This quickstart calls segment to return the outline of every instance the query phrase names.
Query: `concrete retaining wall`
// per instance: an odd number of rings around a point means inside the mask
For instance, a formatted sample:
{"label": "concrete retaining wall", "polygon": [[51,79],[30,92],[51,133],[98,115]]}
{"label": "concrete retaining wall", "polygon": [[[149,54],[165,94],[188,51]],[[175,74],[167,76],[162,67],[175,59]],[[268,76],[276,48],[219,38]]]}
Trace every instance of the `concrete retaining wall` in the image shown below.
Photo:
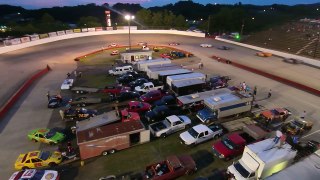
{"label": "concrete retaining wall", "polygon": [[19,100],[19,99],[32,84],[35,81],[40,78],[51,70],[50,69],[47,65],[47,68],[44,69],[38,72],[31,77],[15,92],[10,98],[0,109],[0,119],[3,118],[10,109],[15,103],[15,102]]}
{"label": "concrete retaining wall", "polygon": [[317,60],[305,57],[292,54],[287,53],[274,50],[263,48],[247,44],[236,42],[228,40],[218,37],[217,37],[214,39],[221,41],[240,46],[252,49],[259,51],[261,51],[268,52],[281,57],[288,58],[292,58],[300,60],[307,64],[314,65],[312,66],[320,67],[320,60]]}
{"label": "concrete retaining wall", "polygon": [[[83,37],[90,36],[101,35],[122,34],[128,34],[128,30],[113,30],[111,31],[101,31],[89,32],[77,33],[69,34],[47,38],[41,39],[34,41],[29,42],[16,45],[1,47],[0,50],[0,54],[1,54],[17,50],[34,46],[47,43],[63,40],[68,39]],[[167,34],[180,35],[198,37],[205,37],[205,33],[199,33],[183,31],[173,30],[131,30],[132,35],[133,34]]]}

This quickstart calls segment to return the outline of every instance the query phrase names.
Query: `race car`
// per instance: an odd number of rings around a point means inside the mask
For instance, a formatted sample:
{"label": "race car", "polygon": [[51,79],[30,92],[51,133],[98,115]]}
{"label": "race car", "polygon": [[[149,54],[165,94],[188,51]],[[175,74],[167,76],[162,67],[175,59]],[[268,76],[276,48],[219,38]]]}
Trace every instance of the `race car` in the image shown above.
{"label": "race car", "polygon": [[29,169],[25,169],[27,170],[18,171],[13,173],[9,179],[10,180],[59,180],[59,174],[57,171],[51,170],[45,170]]}
{"label": "race car", "polygon": [[212,46],[212,44],[200,44],[200,47],[211,48]]}
{"label": "race car", "polygon": [[282,131],[285,133],[292,135],[300,135],[304,133],[312,128],[313,124],[311,121],[305,120],[301,118],[296,118],[283,125],[282,127]]}
{"label": "race car", "polygon": [[168,44],[171,46],[176,46],[181,44],[176,42],[172,42]]}
{"label": "race car", "polygon": [[289,115],[291,115],[291,113],[288,109],[284,108],[276,108],[272,109],[263,111],[258,114],[257,115],[258,118],[262,118],[264,120],[268,122],[275,121],[280,121],[284,122]]}
{"label": "race car", "polygon": [[272,53],[264,52],[257,52],[256,55],[260,57],[271,57],[272,55]]}
{"label": "race car", "polygon": [[119,51],[117,50],[115,50],[111,52],[110,55],[113,55],[111,56],[115,55],[119,55]]}
{"label": "race car", "polygon": [[64,114],[63,119],[68,119],[72,120],[77,119],[86,119],[94,116],[97,115],[97,110],[94,110],[82,108],[68,108],[70,109],[65,110],[63,116]]}
{"label": "race car", "polygon": [[164,54],[160,54],[161,59],[162,58],[166,58],[171,59],[172,58],[169,54],[163,53]]}
{"label": "race car", "polygon": [[52,152],[46,151],[32,151],[25,154],[20,154],[18,157],[18,158],[15,163],[14,167],[16,170],[29,169],[44,167],[50,166],[51,167],[55,166],[61,163],[62,161],[62,156],[61,152],[56,151]]}
{"label": "race car", "polygon": [[117,47],[119,45],[115,43],[112,43],[107,46],[109,47]]}
{"label": "race car", "polygon": [[222,50],[231,50],[231,48],[226,46],[220,46],[218,47],[217,48],[217,49]]}
{"label": "race car", "polygon": [[31,140],[35,142],[41,142],[46,143],[52,145],[57,144],[61,142],[65,139],[65,135],[64,134],[53,129],[41,128],[37,129],[35,129],[29,132],[27,136],[29,140]]}
{"label": "race car", "polygon": [[55,108],[60,107],[63,103],[63,99],[61,97],[57,96],[51,96],[49,99],[48,104],[48,108]]}

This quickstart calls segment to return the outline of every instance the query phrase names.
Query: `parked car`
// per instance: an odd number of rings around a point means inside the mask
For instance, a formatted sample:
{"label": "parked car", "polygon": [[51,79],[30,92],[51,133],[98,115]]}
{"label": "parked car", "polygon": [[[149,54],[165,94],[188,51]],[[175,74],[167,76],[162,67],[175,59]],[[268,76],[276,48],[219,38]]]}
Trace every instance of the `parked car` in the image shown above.
{"label": "parked car", "polygon": [[109,85],[111,86],[107,86],[103,89],[99,91],[103,93],[107,93],[111,94],[116,95],[120,93],[122,91],[130,90],[130,88],[125,86],[119,85]]}
{"label": "parked car", "polygon": [[145,83],[149,82],[149,80],[145,78],[139,78],[129,83],[130,88],[131,88],[133,91],[136,86],[140,86]]}
{"label": "parked car", "polygon": [[197,170],[196,164],[195,162],[190,155],[182,155],[180,156],[170,156],[166,158],[166,160],[159,162],[153,164],[146,167],[143,177],[144,180],[150,179],[153,180],[170,180],[175,179],[182,176],[192,174]]}
{"label": "parked car", "polygon": [[35,129],[29,132],[27,136],[29,140],[36,142],[40,142],[45,143],[52,145],[57,144],[61,142],[65,139],[66,135],[54,129],[40,128],[36,129]]}
{"label": "parked car", "polygon": [[231,48],[226,46],[218,46],[217,49],[222,50],[231,50]]}
{"label": "parked car", "polygon": [[141,86],[137,86],[135,87],[135,91],[140,93],[141,94],[146,93],[150,91],[157,90],[162,90],[164,86],[163,83],[156,81],[152,82],[143,83]]}
{"label": "parked car", "polygon": [[111,52],[110,55],[113,56],[115,55],[119,55],[119,51],[117,50],[115,50]]}
{"label": "parked car", "polygon": [[59,175],[58,171],[51,170],[47,170],[29,169],[25,169],[27,170],[18,171],[13,173],[9,179],[10,180],[59,180]]}
{"label": "parked car", "polygon": [[228,87],[228,81],[231,80],[228,76],[213,76],[215,77],[211,77],[209,81],[209,86],[214,89],[225,88],[223,87]]}
{"label": "parked car", "polygon": [[160,100],[155,101],[153,105],[156,106],[160,106],[165,105],[169,106],[172,105],[176,105],[176,98],[172,95],[165,95],[167,96],[163,96]]}
{"label": "parked car", "polygon": [[97,110],[88,109],[82,108],[70,108],[63,111],[64,117],[62,118],[67,119],[73,120],[78,119],[86,119],[97,115]]}
{"label": "parked car", "polygon": [[131,112],[143,113],[147,111],[151,110],[151,105],[149,103],[136,101],[130,101],[128,104],[128,111]]}
{"label": "parked car", "polygon": [[162,58],[166,58],[171,59],[173,58],[169,55],[171,54],[162,53],[164,54],[160,54],[161,59]]}
{"label": "parked car", "polygon": [[126,72],[133,71],[133,67],[131,65],[127,65],[125,66],[121,66],[115,67],[109,70],[108,73],[109,75],[113,75],[113,76],[125,74]]}
{"label": "parked car", "polygon": [[56,152],[42,151],[32,151],[25,154],[20,154],[16,161],[14,166],[16,170],[20,170],[45,167],[51,166],[50,167],[56,166],[56,165],[61,163],[62,159],[62,157],[61,152],[55,151]]}
{"label": "parked car", "polygon": [[136,99],[137,100],[140,96],[140,94],[136,92],[132,91],[131,91],[125,90],[127,91],[123,91],[118,94],[119,95],[115,97],[115,100],[119,101],[119,102],[123,101]]}
{"label": "parked car", "polygon": [[190,145],[195,145],[209,140],[214,138],[219,137],[223,134],[223,130],[220,125],[215,125],[213,124],[208,126],[201,124],[199,124],[180,134],[180,136],[181,144]]}
{"label": "parked car", "polygon": [[180,130],[184,129],[191,124],[191,121],[189,117],[183,115],[179,116],[175,115],[171,115],[171,116],[166,117],[163,121],[157,122],[149,125],[149,128],[152,135],[156,137],[166,137],[170,134],[174,133]]}
{"label": "parked car", "polygon": [[176,46],[181,44],[176,42],[172,42],[168,44],[171,46]]}
{"label": "parked car", "polygon": [[200,47],[211,48],[212,46],[212,44],[200,44]]}
{"label": "parked car", "polygon": [[284,122],[289,115],[291,115],[291,113],[288,109],[284,108],[276,108],[272,109],[263,111],[256,115],[256,118],[261,120],[261,121],[266,123],[267,124],[271,124],[269,123],[280,121]]}
{"label": "parked car", "polygon": [[119,76],[121,77],[116,78],[116,82],[119,84],[125,84],[125,85],[130,83],[131,82],[136,80],[137,78],[130,74],[125,74],[123,75]]}
{"label": "parked car", "polygon": [[147,46],[147,42],[138,42],[137,45],[142,46]]}
{"label": "parked car", "polygon": [[157,106],[151,110],[146,112],[145,117],[148,122],[158,121],[165,118],[166,117],[171,115],[175,115],[182,114],[181,109],[179,107],[175,106],[168,107],[168,106],[163,105],[161,106]]}
{"label": "parked car", "polygon": [[56,108],[62,106],[64,103],[64,99],[63,101],[62,97],[56,96],[51,96],[49,99],[48,104],[48,108]]}
{"label": "parked car", "polygon": [[155,101],[159,100],[164,96],[167,94],[163,91],[159,90],[152,90],[154,91],[150,91],[145,94],[140,96],[140,100],[143,102],[146,102],[151,103]]}
{"label": "parked car", "polygon": [[300,135],[306,132],[307,131],[311,130],[313,123],[310,121],[300,118],[296,118],[292,120],[283,125],[282,130],[283,132],[288,134],[291,135]]}

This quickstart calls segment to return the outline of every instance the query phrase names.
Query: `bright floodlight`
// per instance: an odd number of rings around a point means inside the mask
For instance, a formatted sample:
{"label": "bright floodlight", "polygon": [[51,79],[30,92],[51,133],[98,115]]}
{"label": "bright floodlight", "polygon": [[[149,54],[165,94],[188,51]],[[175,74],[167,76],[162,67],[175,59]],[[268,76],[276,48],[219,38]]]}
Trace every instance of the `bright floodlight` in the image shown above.
{"label": "bright floodlight", "polygon": [[125,17],[126,20],[131,20],[135,18],[135,16],[127,15]]}

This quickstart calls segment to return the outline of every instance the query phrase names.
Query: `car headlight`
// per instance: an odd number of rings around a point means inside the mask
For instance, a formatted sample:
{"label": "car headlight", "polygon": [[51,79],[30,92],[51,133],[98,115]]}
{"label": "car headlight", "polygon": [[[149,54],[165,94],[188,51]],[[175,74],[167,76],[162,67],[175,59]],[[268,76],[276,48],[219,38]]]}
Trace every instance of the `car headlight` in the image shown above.
{"label": "car headlight", "polygon": [[225,157],[222,153],[221,155],[220,153],[219,158],[224,158]]}

